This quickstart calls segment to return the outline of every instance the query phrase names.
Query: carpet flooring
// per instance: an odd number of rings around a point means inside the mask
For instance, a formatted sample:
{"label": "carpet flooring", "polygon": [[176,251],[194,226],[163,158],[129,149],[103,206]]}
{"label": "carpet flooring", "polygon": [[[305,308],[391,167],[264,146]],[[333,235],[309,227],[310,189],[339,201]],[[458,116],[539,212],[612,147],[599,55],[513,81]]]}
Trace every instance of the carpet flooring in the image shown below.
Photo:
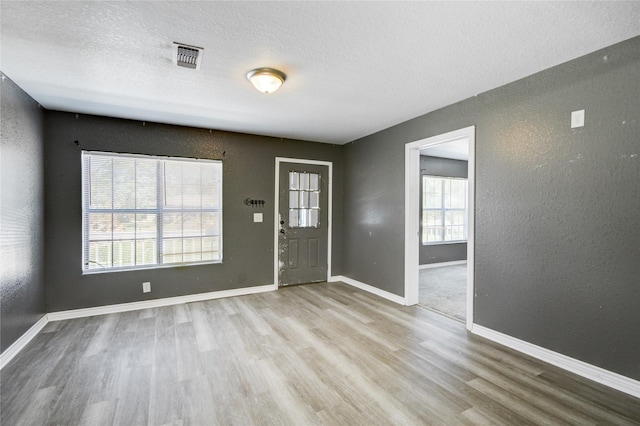
{"label": "carpet flooring", "polygon": [[467,286],[466,282],[467,272],[467,264],[446,266],[423,269],[420,270],[419,281],[419,304],[423,306],[445,314],[465,322],[466,316],[466,296]]}

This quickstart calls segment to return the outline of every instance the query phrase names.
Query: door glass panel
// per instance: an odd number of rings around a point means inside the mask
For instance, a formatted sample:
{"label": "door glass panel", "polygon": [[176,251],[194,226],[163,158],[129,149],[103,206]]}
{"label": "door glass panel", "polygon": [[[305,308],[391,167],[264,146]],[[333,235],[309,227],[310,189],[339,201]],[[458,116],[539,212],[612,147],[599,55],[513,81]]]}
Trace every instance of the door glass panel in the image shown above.
{"label": "door glass panel", "polygon": [[299,212],[299,227],[303,228],[308,227],[308,210],[304,209],[300,209]]}
{"label": "door glass panel", "polygon": [[290,172],[289,175],[289,188],[293,190],[295,190],[299,189],[299,173],[297,172]]}
{"label": "door glass panel", "polygon": [[312,191],[318,191],[319,189],[319,175],[315,173],[310,173],[309,176],[309,189]]}
{"label": "door glass panel", "polygon": [[318,215],[319,209],[312,209],[307,211],[309,212],[308,226],[311,227],[317,228],[319,224],[318,219]]}
{"label": "door glass panel", "polygon": [[298,191],[289,191],[289,208],[298,208],[299,206],[299,200],[300,196]]}
{"label": "door glass panel", "polygon": [[309,188],[309,173],[300,173],[300,189],[303,190],[308,190]]}
{"label": "door glass panel", "polygon": [[312,208],[319,208],[319,192],[310,192],[309,195],[309,207]]}
{"label": "door glass panel", "polygon": [[299,225],[298,216],[299,218],[299,210],[297,209],[290,209],[289,212],[289,227],[292,228],[298,227]]}
{"label": "door glass panel", "polygon": [[289,176],[289,228],[315,228],[319,226],[320,188],[321,176],[317,173],[296,172],[290,171]]}
{"label": "door glass panel", "polygon": [[305,191],[300,191],[300,200],[299,207],[301,208],[305,208],[309,207],[309,192]]}

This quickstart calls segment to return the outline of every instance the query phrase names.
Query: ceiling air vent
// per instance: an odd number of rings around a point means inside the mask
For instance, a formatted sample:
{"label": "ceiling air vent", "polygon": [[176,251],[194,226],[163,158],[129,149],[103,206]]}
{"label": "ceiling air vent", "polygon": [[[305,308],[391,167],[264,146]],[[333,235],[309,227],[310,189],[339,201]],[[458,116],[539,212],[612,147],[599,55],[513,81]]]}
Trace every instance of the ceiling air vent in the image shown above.
{"label": "ceiling air vent", "polygon": [[194,69],[199,69],[204,49],[200,47],[192,46],[174,42],[174,59],[177,66],[179,66]]}

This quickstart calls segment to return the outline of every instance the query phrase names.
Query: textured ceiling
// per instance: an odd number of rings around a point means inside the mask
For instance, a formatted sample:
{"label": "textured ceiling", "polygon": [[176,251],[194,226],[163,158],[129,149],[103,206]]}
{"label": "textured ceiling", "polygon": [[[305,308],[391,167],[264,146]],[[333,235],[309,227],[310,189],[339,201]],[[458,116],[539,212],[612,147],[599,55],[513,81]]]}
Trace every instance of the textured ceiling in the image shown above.
{"label": "textured ceiling", "polygon": [[[332,143],[345,143],[615,43],[640,34],[640,2],[192,2],[185,1],[63,2],[13,2],[1,1],[1,69],[45,108]],[[245,78],[246,71],[263,66],[277,67],[289,76],[280,91],[267,96],[256,91]],[[177,67],[172,63],[173,41],[205,47],[200,71]]]}

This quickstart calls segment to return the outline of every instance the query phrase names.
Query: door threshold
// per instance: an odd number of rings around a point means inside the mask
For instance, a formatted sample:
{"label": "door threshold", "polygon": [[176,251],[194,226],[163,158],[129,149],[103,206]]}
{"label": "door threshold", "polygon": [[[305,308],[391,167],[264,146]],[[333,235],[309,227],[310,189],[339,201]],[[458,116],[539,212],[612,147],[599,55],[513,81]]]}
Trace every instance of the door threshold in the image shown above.
{"label": "door threshold", "polygon": [[315,284],[326,283],[329,281],[325,280],[321,280],[323,281],[315,281],[303,283],[289,284],[283,285],[279,284],[278,287],[278,288],[282,288],[307,285]]}
{"label": "door threshold", "polygon": [[435,313],[465,324],[466,324],[466,319],[462,319],[446,313],[438,310],[419,303],[418,302],[417,306],[423,309],[428,310]]}

